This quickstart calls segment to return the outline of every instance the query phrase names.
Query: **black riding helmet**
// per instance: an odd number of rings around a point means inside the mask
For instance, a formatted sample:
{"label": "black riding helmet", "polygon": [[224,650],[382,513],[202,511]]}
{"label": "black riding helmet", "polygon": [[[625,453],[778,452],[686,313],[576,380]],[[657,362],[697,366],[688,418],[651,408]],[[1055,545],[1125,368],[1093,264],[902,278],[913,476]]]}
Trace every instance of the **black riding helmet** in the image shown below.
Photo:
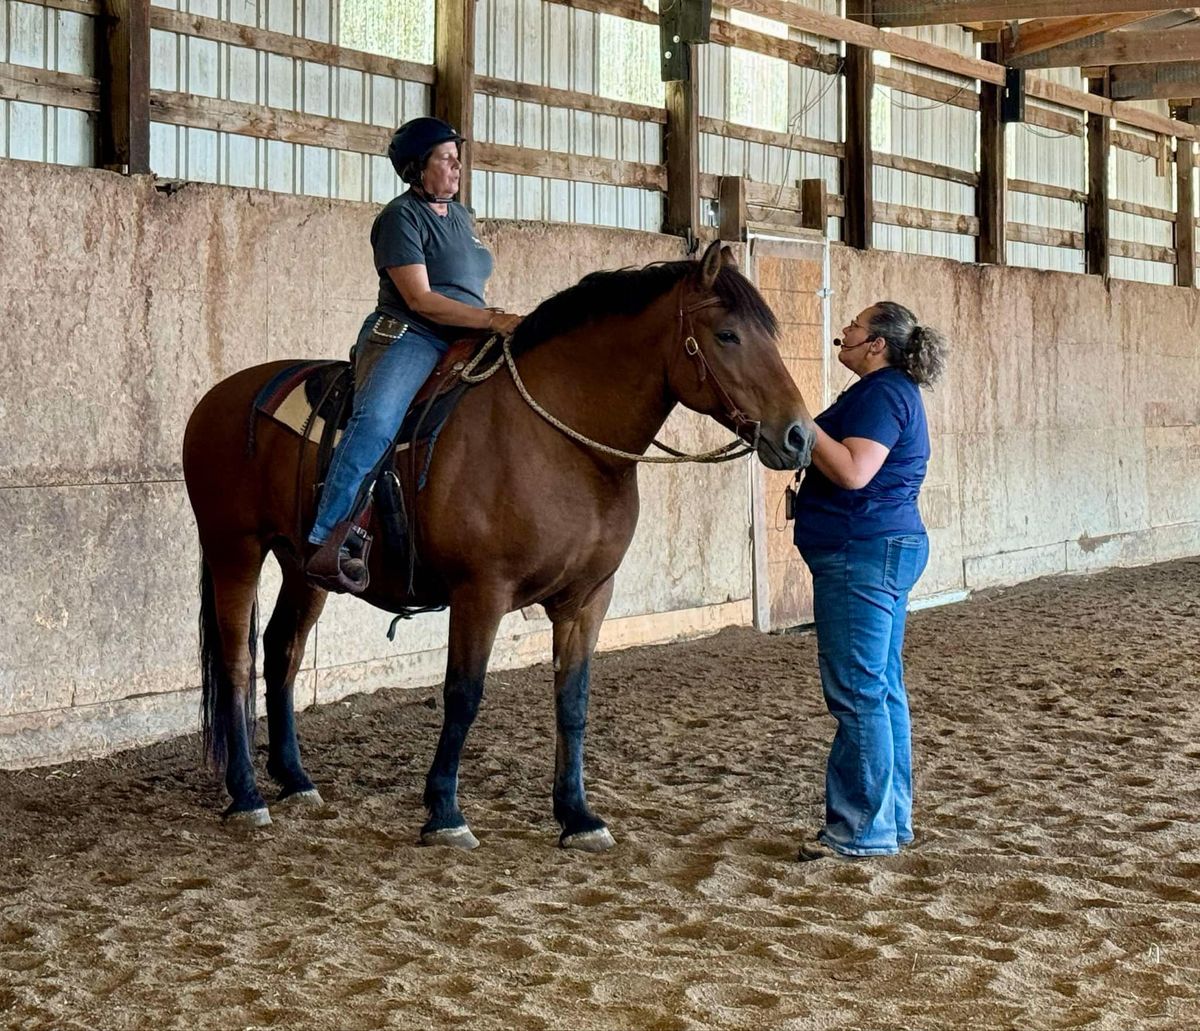
{"label": "black riding helmet", "polygon": [[463,143],[465,139],[452,125],[440,119],[432,117],[418,117],[403,124],[394,134],[388,148],[388,156],[397,173],[406,183],[419,185],[422,169],[431,152],[438,146],[447,142]]}

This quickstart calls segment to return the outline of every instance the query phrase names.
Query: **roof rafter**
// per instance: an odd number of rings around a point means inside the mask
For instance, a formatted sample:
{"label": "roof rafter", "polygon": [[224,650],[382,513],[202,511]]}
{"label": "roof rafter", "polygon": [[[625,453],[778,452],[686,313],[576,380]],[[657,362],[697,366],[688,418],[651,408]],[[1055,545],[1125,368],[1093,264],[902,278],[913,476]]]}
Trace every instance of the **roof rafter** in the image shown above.
{"label": "roof rafter", "polygon": [[1050,18],[1018,23],[1011,23],[1003,31],[1001,38],[1002,49],[1001,56],[1003,62],[1007,62],[1013,58],[1043,50],[1085,37],[1142,21],[1152,16],[1145,12],[1071,18]]}
{"label": "roof rafter", "polygon": [[1178,0],[1048,0],[847,0],[847,15],[864,17],[877,27],[948,24],[975,21],[1006,20],[1053,17],[1068,17],[1143,12],[1151,13],[1173,10],[1179,6]]}
{"label": "roof rafter", "polygon": [[1157,64],[1122,65],[1112,68],[1109,77],[1112,99],[1117,100],[1180,99],[1188,99],[1200,95],[1200,61],[1182,61]]}
{"label": "roof rafter", "polygon": [[1200,61],[1200,28],[1178,28],[1159,32],[1129,30],[1123,32],[1101,33],[1072,42],[1016,57],[1008,62],[1011,66],[1021,68],[1036,68],[1148,64],[1176,61]]}

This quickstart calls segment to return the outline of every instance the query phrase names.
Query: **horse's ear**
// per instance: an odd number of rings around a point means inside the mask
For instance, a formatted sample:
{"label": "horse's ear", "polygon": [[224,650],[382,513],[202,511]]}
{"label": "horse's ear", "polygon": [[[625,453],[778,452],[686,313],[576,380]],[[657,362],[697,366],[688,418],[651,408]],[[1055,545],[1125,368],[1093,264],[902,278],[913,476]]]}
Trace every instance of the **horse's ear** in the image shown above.
{"label": "horse's ear", "polygon": [[737,260],[730,245],[725,245],[721,247],[721,263],[723,267],[731,267],[737,270],[738,266]]}
{"label": "horse's ear", "polygon": [[[700,278],[703,289],[707,291],[711,289],[725,261],[721,241],[717,240],[708,246],[701,260]],[[724,250],[728,250],[727,246]]]}

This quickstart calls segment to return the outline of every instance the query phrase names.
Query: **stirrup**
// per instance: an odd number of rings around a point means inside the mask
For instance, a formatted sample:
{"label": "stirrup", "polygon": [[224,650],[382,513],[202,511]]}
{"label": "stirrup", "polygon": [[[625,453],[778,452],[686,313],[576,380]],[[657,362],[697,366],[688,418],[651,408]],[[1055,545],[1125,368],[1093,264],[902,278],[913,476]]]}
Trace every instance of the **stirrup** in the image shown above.
{"label": "stirrup", "polygon": [[337,524],[327,541],[319,546],[306,563],[305,574],[310,583],[319,588],[337,593],[361,594],[370,585],[367,561],[372,539],[366,530],[348,520]]}

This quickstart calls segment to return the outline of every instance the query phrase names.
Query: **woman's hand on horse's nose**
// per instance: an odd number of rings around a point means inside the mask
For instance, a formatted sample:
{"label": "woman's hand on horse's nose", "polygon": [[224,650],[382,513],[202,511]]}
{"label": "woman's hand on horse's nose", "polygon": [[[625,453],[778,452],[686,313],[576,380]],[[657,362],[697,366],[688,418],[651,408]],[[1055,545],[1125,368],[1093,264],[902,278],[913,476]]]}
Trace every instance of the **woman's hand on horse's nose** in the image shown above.
{"label": "woman's hand on horse's nose", "polygon": [[516,314],[503,312],[497,312],[492,315],[490,322],[490,327],[493,332],[498,332],[506,336],[511,335],[523,320],[524,317]]}

